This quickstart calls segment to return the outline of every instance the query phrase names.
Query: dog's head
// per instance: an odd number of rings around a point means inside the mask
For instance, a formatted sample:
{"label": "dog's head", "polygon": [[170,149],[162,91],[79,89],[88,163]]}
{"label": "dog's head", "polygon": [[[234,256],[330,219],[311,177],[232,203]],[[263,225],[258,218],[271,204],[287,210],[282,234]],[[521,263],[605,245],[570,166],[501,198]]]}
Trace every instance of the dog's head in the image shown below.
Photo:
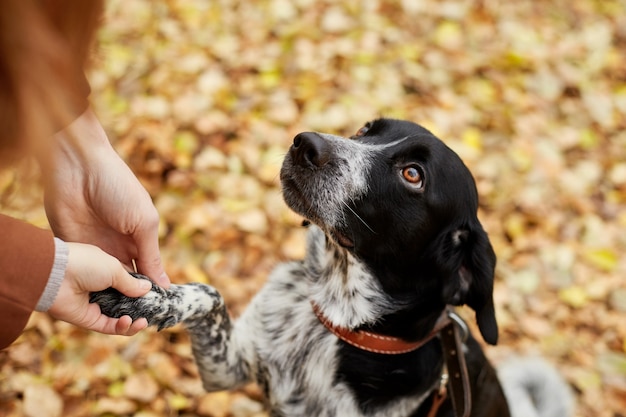
{"label": "dog's head", "polygon": [[411,122],[389,119],[379,119],[368,123],[349,139],[327,134],[308,132],[297,135],[283,163],[281,179],[285,201],[294,210],[320,227],[334,245],[342,248],[367,266],[379,280],[384,290],[396,299],[431,305],[434,310],[446,304],[460,305],[466,304],[475,310],[480,331],[487,342],[495,345],[498,333],[492,297],[494,273],[496,258],[488,238],[477,217],[478,195],[472,175],[457,154],[426,129]]}

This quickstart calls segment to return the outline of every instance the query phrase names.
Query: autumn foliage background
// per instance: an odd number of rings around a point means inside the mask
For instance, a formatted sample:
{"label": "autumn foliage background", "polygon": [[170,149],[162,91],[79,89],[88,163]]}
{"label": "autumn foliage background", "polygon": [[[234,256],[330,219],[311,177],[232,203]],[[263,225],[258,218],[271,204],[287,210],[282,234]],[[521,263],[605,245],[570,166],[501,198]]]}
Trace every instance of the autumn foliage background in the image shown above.
{"label": "autumn foliage background", "polygon": [[[281,199],[277,172],[295,133],[315,129],[348,136],[366,121],[382,115],[413,120],[429,128],[459,154],[474,173],[481,198],[480,217],[498,256],[495,298],[501,332],[500,345],[486,350],[494,363],[516,354],[542,355],[555,365],[577,392],[577,416],[626,416],[626,5],[623,0],[445,0],[349,0],[169,1],[109,0],[90,73],[93,105],[115,146],[152,195],[161,217],[162,252],[167,271],[175,282],[209,282],[220,290],[234,315],[238,315],[277,262],[302,256],[304,232]],[[35,313],[25,333],[11,348],[0,353],[0,415],[13,417],[100,416],[266,416],[254,385],[234,392],[203,393],[185,332],[179,327],[157,333],[151,329],[129,339],[86,332]],[[20,170],[0,173],[0,200],[2,211],[46,227],[40,189],[29,163]]]}

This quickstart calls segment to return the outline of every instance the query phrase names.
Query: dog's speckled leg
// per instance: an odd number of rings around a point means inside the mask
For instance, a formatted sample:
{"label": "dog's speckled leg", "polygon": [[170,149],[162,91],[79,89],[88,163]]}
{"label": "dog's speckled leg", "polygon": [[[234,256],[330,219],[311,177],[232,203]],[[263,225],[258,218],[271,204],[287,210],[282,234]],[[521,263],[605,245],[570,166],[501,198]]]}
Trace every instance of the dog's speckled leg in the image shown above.
{"label": "dog's speckled leg", "polygon": [[[149,325],[157,326],[160,330],[183,322],[191,335],[192,349],[205,387],[208,391],[231,388],[247,381],[250,373],[250,361],[243,358],[240,349],[233,346],[231,339],[231,322],[220,294],[211,286],[195,283],[181,285],[172,285],[167,290],[153,284],[151,291],[139,298],[128,297],[113,289],[92,293],[90,301],[99,304],[103,313],[111,317],[131,316],[133,320],[143,317],[148,320]],[[131,274],[139,279],[149,279],[141,274]]]}
{"label": "dog's speckled leg", "polygon": [[[251,353],[249,349],[237,343],[233,330],[234,329],[226,309],[222,306],[214,311],[211,317],[206,317],[198,320],[194,319],[184,322],[191,336],[192,350],[205,390],[212,391],[234,388],[250,381],[253,356],[245,353]],[[251,344],[251,340],[244,338],[246,345]]]}

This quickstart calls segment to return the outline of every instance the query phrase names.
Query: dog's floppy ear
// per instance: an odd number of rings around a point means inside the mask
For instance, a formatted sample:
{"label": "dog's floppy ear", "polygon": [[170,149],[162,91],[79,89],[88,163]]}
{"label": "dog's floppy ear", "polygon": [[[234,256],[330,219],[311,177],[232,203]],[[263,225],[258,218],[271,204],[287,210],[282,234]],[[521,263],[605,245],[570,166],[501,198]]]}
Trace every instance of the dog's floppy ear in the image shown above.
{"label": "dog's floppy ear", "polygon": [[446,303],[454,305],[460,305],[467,304],[475,311],[478,327],[485,341],[490,344],[496,345],[498,337],[498,331],[493,300],[493,286],[496,257],[487,235],[477,219],[473,224],[449,231],[444,238],[446,251],[449,258],[443,262],[447,263],[449,273],[443,285],[443,296]]}

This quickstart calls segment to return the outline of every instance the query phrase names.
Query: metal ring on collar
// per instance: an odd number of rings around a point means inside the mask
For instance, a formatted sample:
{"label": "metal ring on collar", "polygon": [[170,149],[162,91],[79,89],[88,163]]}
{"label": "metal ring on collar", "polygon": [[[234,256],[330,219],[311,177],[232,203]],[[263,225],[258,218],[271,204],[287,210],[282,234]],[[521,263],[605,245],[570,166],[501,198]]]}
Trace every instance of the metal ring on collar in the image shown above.
{"label": "metal ring on collar", "polygon": [[469,329],[467,325],[463,319],[453,310],[449,308],[448,312],[448,316],[461,330],[461,335],[463,344],[464,343],[466,342],[469,336]]}

